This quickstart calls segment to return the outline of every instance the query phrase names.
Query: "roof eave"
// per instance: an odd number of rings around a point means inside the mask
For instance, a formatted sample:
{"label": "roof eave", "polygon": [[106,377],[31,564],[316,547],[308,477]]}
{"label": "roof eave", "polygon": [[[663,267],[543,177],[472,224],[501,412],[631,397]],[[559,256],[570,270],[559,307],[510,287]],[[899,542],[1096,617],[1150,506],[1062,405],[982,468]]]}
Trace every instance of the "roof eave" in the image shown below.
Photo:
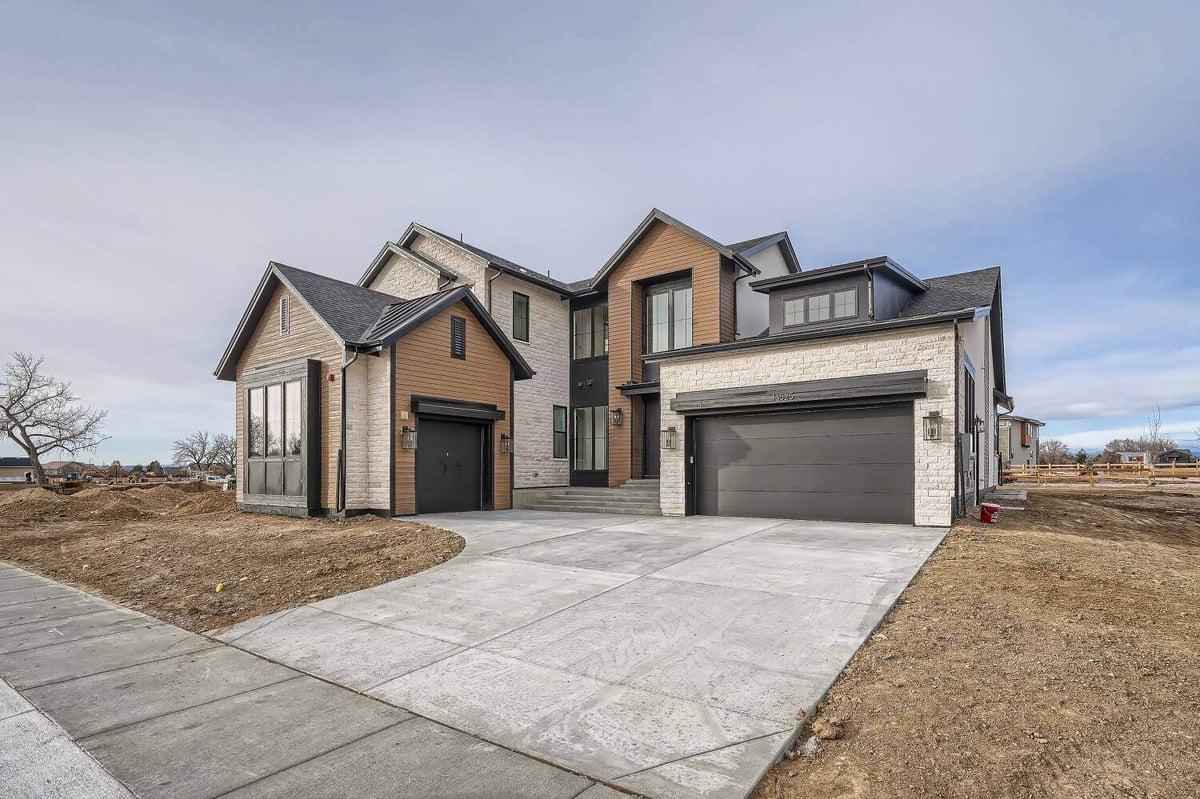
{"label": "roof eave", "polygon": [[[653,208],[597,273],[593,279],[593,285],[604,279],[644,237],[654,223],[659,222],[671,226],[713,248],[720,254],[735,260],[735,253],[726,246],[656,208]],[[744,258],[742,263],[754,268]]]}

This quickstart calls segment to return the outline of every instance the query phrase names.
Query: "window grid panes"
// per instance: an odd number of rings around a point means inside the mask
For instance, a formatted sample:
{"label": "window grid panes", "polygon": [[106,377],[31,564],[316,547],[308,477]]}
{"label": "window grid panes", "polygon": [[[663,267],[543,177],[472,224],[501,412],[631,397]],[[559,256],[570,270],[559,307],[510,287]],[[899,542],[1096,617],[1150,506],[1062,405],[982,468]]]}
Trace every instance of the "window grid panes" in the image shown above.
{"label": "window grid panes", "polygon": [[803,312],[804,304],[804,300],[788,300],[784,302],[784,322],[785,326],[789,326],[801,324],[805,321]]}
{"label": "window grid panes", "polygon": [[692,346],[692,288],[688,286],[650,288],[645,298],[644,349],[646,353],[658,353]]}
{"label": "window grid panes", "polygon": [[856,289],[849,289],[834,293],[834,318],[839,319],[857,317]]}
{"label": "window grid panes", "polygon": [[692,342],[692,290],[689,288],[673,291],[673,312],[674,332],[673,349],[690,347]]}
{"label": "window grid panes", "polygon": [[807,298],[807,322],[813,322],[826,321],[830,319],[830,295],[819,295]]}

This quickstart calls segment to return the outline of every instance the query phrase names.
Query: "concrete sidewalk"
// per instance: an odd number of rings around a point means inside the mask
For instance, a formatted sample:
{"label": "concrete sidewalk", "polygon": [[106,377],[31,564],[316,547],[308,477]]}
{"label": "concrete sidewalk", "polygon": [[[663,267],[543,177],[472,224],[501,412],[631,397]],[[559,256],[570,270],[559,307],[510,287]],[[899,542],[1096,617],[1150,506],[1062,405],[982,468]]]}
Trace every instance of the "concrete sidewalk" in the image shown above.
{"label": "concrete sidewalk", "polygon": [[24,797],[190,797],[413,797],[542,797],[546,799],[598,799],[621,795],[581,777],[381,702],[5,564],[0,564],[0,675],[13,689],[0,683],[0,781],[6,795]]}

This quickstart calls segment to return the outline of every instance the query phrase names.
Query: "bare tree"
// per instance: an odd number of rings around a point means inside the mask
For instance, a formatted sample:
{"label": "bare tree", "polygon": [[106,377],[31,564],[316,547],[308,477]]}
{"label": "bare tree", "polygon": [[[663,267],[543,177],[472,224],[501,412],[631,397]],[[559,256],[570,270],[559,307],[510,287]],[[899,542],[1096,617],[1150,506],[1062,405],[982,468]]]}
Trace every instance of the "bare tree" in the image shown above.
{"label": "bare tree", "polygon": [[1071,462],[1072,458],[1066,446],[1061,440],[1055,439],[1049,439],[1040,442],[1039,446],[1038,459],[1039,463],[1048,464],[1063,464]]}
{"label": "bare tree", "polygon": [[231,475],[235,473],[237,462],[237,447],[235,435],[222,433],[215,436],[213,447],[216,452],[215,462],[225,467]]}
{"label": "bare tree", "polygon": [[173,443],[172,457],[176,463],[192,466],[200,471],[207,471],[218,458],[215,437],[205,431],[197,431]]}
{"label": "bare tree", "polygon": [[73,456],[82,451],[91,450],[108,438],[100,433],[107,411],[82,405],[69,384],[42,372],[43,358],[16,351],[5,368],[0,384],[0,433],[14,442],[29,457],[37,484],[44,485],[48,482],[40,457],[57,449]]}
{"label": "bare tree", "polygon": [[1168,437],[1163,430],[1162,414],[1160,405],[1155,405],[1149,416],[1141,441],[1144,450],[1154,457],[1169,449],[1177,448],[1176,442]]}

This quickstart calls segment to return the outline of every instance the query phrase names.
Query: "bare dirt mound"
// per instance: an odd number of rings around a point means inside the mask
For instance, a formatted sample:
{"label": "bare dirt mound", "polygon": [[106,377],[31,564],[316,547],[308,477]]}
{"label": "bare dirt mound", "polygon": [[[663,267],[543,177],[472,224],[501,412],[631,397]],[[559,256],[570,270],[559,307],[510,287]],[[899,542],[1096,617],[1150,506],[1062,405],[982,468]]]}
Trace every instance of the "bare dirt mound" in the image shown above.
{"label": "bare dirt mound", "polygon": [[200,493],[178,503],[169,513],[173,516],[186,516],[215,513],[231,513],[236,512],[235,493],[231,491],[227,492],[215,491]]}
{"label": "bare dirt mound", "polygon": [[25,522],[63,513],[68,504],[68,500],[50,491],[40,488],[29,488],[0,496],[0,519],[15,522]]}

